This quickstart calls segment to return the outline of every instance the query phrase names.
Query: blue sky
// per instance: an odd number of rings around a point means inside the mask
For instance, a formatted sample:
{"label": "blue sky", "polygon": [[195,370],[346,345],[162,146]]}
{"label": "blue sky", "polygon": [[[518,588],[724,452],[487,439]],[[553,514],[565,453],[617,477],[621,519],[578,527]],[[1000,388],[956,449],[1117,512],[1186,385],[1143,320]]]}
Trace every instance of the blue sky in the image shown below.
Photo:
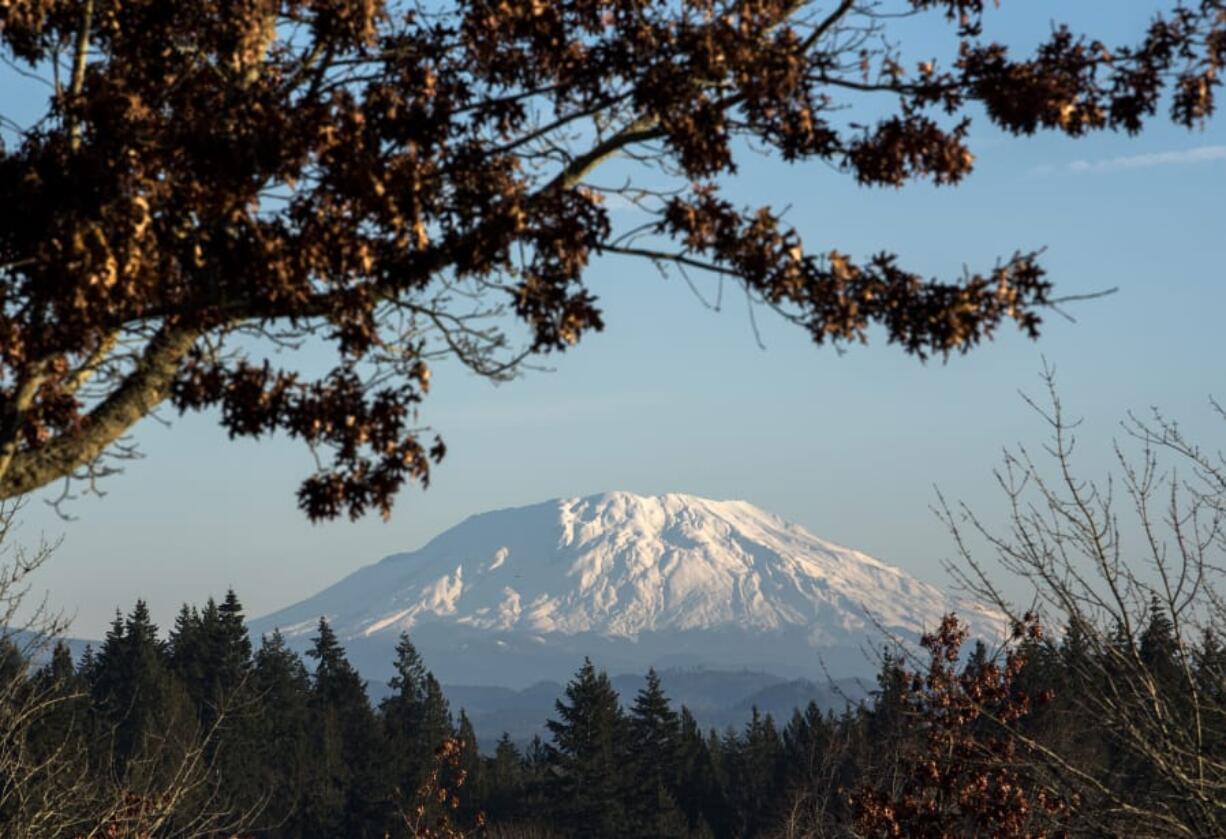
{"label": "blue sky", "polygon": [[[1207,407],[1210,394],[1225,395],[1220,361],[1226,254],[1226,123],[1219,121],[1193,134],[1158,122],[1137,139],[1105,134],[1076,142],[1054,137],[1007,139],[980,121],[973,137],[978,169],[961,187],[866,190],[824,167],[791,168],[760,159],[745,167],[736,190],[747,201],[787,206],[808,247],[864,255],[882,249],[897,251],[906,265],[944,276],[989,265],[1017,249],[1047,247],[1045,263],[1062,294],[1120,287],[1115,296],[1072,306],[1076,324],[1051,316],[1038,343],[1009,332],[968,356],[924,365],[881,343],[836,355],[764,312],[756,313],[765,349],[759,349],[743,301],[729,295],[719,314],[705,309],[679,278],[665,281],[646,265],[606,259],[593,268],[591,284],[605,306],[607,330],[550,362],[555,369],[497,387],[445,364],[437,372],[423,418],[445,435],[450,451],[428,490],[403,493],[392,519],[310,525],[295,508],[294,489],[313,464],[307,451],[288,441],[230,443],[210,415],[144,423],[135,435],[147,457],[104,485],[107,495],[73,503],[74,522],[61,521],[36,499],[25,508],[23,537],[63,538],[57,555],[38,581],[52,604],[77,615],[74,635],[99,636],[115,608],[144,596],[164,623],[182,603],[235,587],[253,615],[286,605],[389,553],[410,549],[472,513],[550,498],[615,489],[744,498],[805,525],[823,537],[866,551],[935,582],[946,582],[939,562],[950,554],[948,538],[929,510],[935,486],[998,519],[1001,512],[991,473],[1004,444],[1041,442],[1044,430],[1017,394],[1038,391],[1043,356],[1056,366],[1068,408],[1085,419],[1083,462],[1091,475],[1109,467],[1111,441],[1125,412],[1161,406],[1212,447],[1222,430]],[[1040,36],[1054,16],[1093,27],[1097,4],[1007,3],[993,21],[1019,43]],[[1108,39],[1139,32],[1154,3],[1113,3]]]}

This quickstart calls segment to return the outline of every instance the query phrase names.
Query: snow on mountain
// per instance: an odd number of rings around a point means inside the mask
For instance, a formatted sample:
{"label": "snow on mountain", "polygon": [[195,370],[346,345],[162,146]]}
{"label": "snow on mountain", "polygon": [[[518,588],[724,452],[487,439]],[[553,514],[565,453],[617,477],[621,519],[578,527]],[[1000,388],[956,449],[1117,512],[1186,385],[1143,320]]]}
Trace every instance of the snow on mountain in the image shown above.
{"label": "snow on mountain", "polygon": [[360,570],[313,597],[253,623],[256,633],[278,627],[294,646],[305,646],[321,615],[327,617],[363,671],[376,678],[390,667],[392,649],[400,633],[408,630],[432,667],[446,680],[490,683],[495,673],[524,685],[537,678],[559,678],[574,670],[584,654],[604,657],[610,667],[668,663],[751,666],[815,673],[818,654],[840,661],[859,656],[877,624],[909,639],[934,626],[944,612],[953,608],[981,635],[997,636],[1001,623],[994,612],[948,596],[939,589],[860,552],[833,544],[744,501],[718,501],[678,494],[649,497],[614,491],[603,495],[565,499],[473,516],[413,552],[394,555]]}

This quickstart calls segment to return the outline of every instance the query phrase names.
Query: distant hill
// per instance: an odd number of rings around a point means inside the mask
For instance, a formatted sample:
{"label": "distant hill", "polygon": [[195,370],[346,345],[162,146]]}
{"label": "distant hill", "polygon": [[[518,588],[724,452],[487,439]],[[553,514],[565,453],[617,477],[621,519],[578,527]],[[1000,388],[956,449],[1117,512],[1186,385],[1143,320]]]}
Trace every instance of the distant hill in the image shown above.
{"label": "distant hill", "polygon": [[[823,684],[807,680],[788,680],[766,673],[745,670],[725,671],[695,668],[663,670],[659,673],[663,687],[677,710],[686,705],[704,729],[741,728],[750,718],[754,706],[763,714],[771,714],[782,727],[797,708],[804,709],[812,700],[824,711],[840,712],[850,702],[854,704],[868,695],[869,683],[858,678]],[[444,692],[455,715],[463,708],[473,722],[482,750],[489,750],[504,731],[518,743],[525,744],[536,734],[548,741],[545,720],[556,716],[555,701],[562,697],[565,689],[561,682],[543,681],[521,690],[494,686],[444,685]],[[627,708],[645,683],[645,674],[622,674],[611,678],[613,684]],[[385,683],[369,685],[370,694],[376,701],[389,692]]]}
{"label": "distant hill", "polygon": [[96,650],[99,642],[73,638],[47,639],[25,630],[13,630],[8,633],[8,638],[20,647],[23,651],[31,655],[37,667],[50,659],[50,655],[57,640],[66,644],[73,656],[74,661],[79,661],[86,647],[92,644]]}

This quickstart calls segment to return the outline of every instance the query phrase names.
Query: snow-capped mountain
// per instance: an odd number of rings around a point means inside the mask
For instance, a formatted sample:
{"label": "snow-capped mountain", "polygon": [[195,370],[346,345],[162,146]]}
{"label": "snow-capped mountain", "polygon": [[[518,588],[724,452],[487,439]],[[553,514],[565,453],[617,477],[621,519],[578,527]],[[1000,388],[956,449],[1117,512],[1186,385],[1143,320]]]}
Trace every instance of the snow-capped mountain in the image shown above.
{"label": "snow-capped mountain", "polygon": [[994,612],[961,600],[865,554],[826,541],[745,501],[718,501],[678,494],[647,497],[616,491],[595,497],[561,499],[473,516],[413,552],[394,555],[358,571],[310,599],[252,623],[256,634],[278,627],[294,647],[304,647],[325,615],[369,679],[387,675],[398,634],[408,630],[430,667],[446,682],[526,684],[541,678],[565,678],[587,654],[610,669],[685,664],[745,666],[777,673],[818,674],[820,656],[831,669],[865,668],[864,647],[874,645],[875,624],[912,639],[953,608],[981,635],[998,635],[1001,623]]}

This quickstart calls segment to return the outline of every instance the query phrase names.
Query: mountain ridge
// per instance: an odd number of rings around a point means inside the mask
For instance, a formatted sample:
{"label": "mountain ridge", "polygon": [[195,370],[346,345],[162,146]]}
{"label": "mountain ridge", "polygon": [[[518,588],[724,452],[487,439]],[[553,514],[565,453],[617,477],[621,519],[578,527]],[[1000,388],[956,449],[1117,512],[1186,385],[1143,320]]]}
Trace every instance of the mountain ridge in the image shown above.
{"label": "mountain ridge", "polygon": [[829,542],[744,500],[722,501],[675,493],[653,497],[611,492],[584,497],[564,498],[472,515],[413,551],[392,555],[362,568],[310,598],[251,623],[256,633],[278,627],[293,646],[304,646],[324,615],[372,679],[388,671],[396,638],[406,630],[446,682],[473,681],[498,671],[524,685],[533,679],[566,677],[586,653],[604,659],[610,669],[641,670],[661,662],[721,666],[765,666],[786,676],[814,675],[820,657],[844,664],[858,654],[877,625],[908,640],[936,624],[943,612],[957,610],[980,636],[999,634],[999,615],[955,597],[867,554]]}
{"label": "mountain ridge", "polygon": [[[704,731],[741,730],[752,717],[753,711],[772,716],[778,725],[785,725],[795,710],[803,712],[811,701],[823,712],[841,713],[848,707],[866,699],[873,688],[872,679],[844,679],[833,683],[801,679],[787,680],[769,673],[750,671],[721,671],[701,669],[666,669],[656,673],[675,712],[686,706]],[[556,717],[555,701],[564,698],[565,684],[546,680],[518,690],[501,687],[443,684],[443,691],[454,714],[462,708],[473,723],[482,751],[491,752],[498,737],[505,733],[523,747],[536,735],[547,741],[549,735],[544,721]],[[629,708],[647,680],[644,673],[620,673],[609,677],[623,707]],[[382,684],[372,687],[372,698],[377,700],[391,690]]]}

